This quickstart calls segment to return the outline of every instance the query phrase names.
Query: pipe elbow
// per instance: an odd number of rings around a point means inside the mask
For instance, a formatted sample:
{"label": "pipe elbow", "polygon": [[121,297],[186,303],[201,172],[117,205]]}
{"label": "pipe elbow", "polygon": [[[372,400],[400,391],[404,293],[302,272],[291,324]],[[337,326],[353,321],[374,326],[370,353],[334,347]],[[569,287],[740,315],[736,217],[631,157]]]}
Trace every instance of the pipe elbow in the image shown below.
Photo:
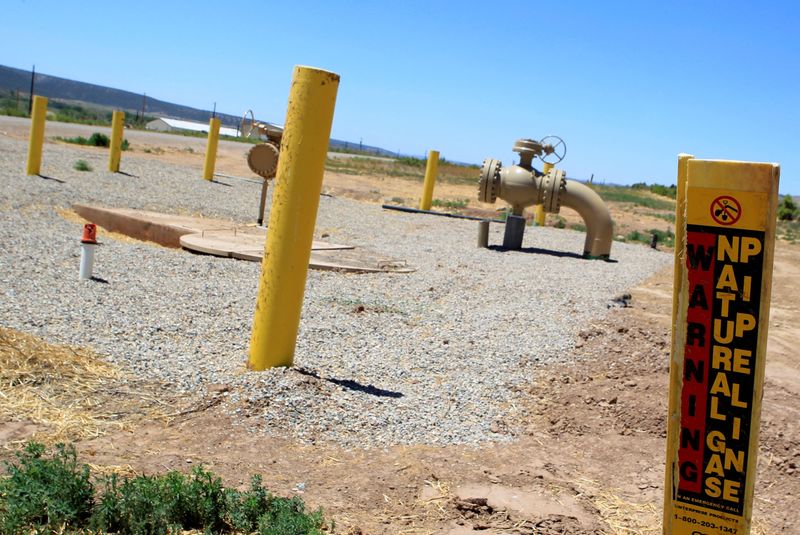
{"label": "pipe elbow", "polygon": [[606,205],[602,199],[594,190],[580,182],[566,179],[566,190],[561,193],[560,198],[561,205],[575,210],[582,218],[586,227],[586,238],[584,248],[584,257],[609,259],[613,235],[613,221]]}

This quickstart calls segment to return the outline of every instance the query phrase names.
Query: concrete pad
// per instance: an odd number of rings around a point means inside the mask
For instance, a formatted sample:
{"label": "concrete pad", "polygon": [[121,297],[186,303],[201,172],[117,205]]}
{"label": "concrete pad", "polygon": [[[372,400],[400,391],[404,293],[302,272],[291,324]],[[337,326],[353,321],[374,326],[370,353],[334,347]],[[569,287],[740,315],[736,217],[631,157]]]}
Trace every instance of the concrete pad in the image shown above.
{"label": "concrete pad", "polygon": [[[231,221],[199,217],[183,216],[139,210],[82,205],[74,205],[74,210],[82,217],[110,231],[118,232],[137,239],[154,242],[168,247],[183,248],[195,252],[236,259],[260,262],[264,256],[266,229],[254,226],[243,226]],[[406,262],[373,252],[351,246],[318,241],[313,241],[309,266],[313,269],[355,272],[391,272],[406,273],[415,271]]]}

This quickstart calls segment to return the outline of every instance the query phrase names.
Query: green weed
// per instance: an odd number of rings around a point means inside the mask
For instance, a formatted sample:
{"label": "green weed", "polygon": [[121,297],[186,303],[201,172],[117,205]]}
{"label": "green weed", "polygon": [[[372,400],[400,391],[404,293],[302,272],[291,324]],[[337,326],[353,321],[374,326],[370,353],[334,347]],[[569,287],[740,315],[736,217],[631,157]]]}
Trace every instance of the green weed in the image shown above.
{"label": "green weed", "polygon": [[[88,138],[81,136],[67,138],[59,136],[55,137],[56,140],[68,143],[81,145],[83,146],[106,147],[110,147],[110,140],[108,136],[102,133],[95,132]],[[125,151],[130,149],[130,145],[127,139],[123,139],[121,143],[121,150]]]}
{"label": "green weed", "polygon": [[78,464],[74,447],[58,445],[54,454],[45,456],[45,446],[31,442],[16,457],[16,462],[6,462],[7,477],[0,479],[0,533],[117,533],[135,535],[165,535],[193,529],[207,533],[258,533],[266,535],[291,534],[321,534],[326,526],[322,511],[307,512],[302,499],[274,497],[264,488],[259,476],[252,476],[250,489],[243,492],[223,487],[220,478],[198,466],[189,475],[174,471],[161,475],[119,479],[115,474],[99,482],[102,492],[98,493],[91,480],[89,466]]}
{"label": "green weed", "polygon": [[75,162],[75,163],[73,167],[75,170],[82,171],[91,171],[93,170],[89,163],[84,160],[80,159]]}
{"label": "green weed", "polygon": [[674,247],[674,233],[669,229],[665,231],[655,229],[651,229],[645,232],[641,232],[637,230],[633,230],[626,235],[624,241],[629,242],[637,242],[650,244],[654,235],[657,237],[657,243],[667,247]]}
{"label": "green weed", "polygon": [[666,186],[658,184],[653,184],[648,186],[646,183],[642,182],[640,183],[636,183],[631,185],[631,189],[647,190],[655,194],[667,197],[672,199],[676,198],[677,189],[677,185]]}
{"label": "green weed", "polygon": [[456,210],[465,208],[468,206],[469,200],[467,199],[447,200],[433,199],[431,203],[433,206]]}
{"label": "green weed", "polygon": [[781,221],[792,221],[798,218],[800,211],[791,195],[785,195],[778,208],[778,219]]}
{"label": "green weed", "polygon": [[645,190],[620,186],[615,186],[593,185],[593,189],[607,202],[613,201],[614,202],[628,203],[658,210],[669,210],[674,211],[675,207],[674,201],[654,197],[649,191]]}
{"label": "green weed", "polygon": [[57,531],[63,525],[85,525],[91,515],[93,502],[93,487],[90,481],[88,466],[78,464],[74,447],[60,444],[52,455],[45,455],[45,446],[37,443],[29,443],[22,452],[16,454],[16,462],[5,462],[8,477],[0,480],[0,524],[3,533],[20,533],[35,527],[39,530]]}

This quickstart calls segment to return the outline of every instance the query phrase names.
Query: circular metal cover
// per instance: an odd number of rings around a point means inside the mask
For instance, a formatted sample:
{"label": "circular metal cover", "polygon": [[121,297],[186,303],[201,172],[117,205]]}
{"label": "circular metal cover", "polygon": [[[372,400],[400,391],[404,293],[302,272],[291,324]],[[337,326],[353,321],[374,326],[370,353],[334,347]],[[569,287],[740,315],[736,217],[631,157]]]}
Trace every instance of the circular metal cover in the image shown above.
{"label": "circular metal cover", "polygon": [[489,203],[495,203],[499,191],[501,163],[497,160],[493,159],[488,159],[484,161],[479,181],[478,194],[479,201]]}
{"label": "circular metal cover", "polygon": [[262,143],[253,146],[248,153],[247,158],[248,165],[253,172],[265,179],[270,179],[276,176],[279,152],[279,148],[274,143]]}
{"label": "circular metal cover", "polygon": [[521,155],[524,154],[530,154],[531,156],[535,156],[539,155],[542,151],[542,144],[535,140],[522,138],[524,139],[518,139],[513,146],[512,151],[517,153]]}

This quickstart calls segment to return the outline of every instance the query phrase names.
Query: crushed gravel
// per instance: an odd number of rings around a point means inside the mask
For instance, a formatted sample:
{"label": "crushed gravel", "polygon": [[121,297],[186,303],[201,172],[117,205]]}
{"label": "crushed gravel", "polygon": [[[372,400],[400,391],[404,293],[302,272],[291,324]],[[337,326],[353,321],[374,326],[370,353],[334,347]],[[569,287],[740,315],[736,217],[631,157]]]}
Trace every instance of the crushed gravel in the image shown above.
{"label": "crushed gravel", "polygon": [[[513,439],[498,422],[515,415],[519,387],[534,380],[538,370],[575,346],[576,332],[604,314],[614,298],[669,263],[672,256],[641,246],[614,242],[611,262],[581,260],[584,233],[548,228],[527,228],[523,253],[476,249],[477,222],[385,211],[376,205],[322,196],[316,234],[329,233],[331,241],[361,246],[406,260],[418,269],[412,274],[347,274],[310,270],[294,368],[251,373],[245,367],[260,264],[198,255],[143,243],[101,237],[94,268],[99,281],[78,281],[80,224],[58,213],[78,202],[252,221],[261,188],[255,183],[221,178],[228,186],[202,181],[197,170],[123,154],[124,175],[105,172],[107,153],[47,144],[41,178],[24,176],[26,144],[0,135],[0,323],[56,342],[87,346],[135,375],[163,382],[188,396],[229,388],[224,406],[240,423],[257,432],[298,438],[307,442],[329,441],[350,447],[375,447],[396,444],[475,444]],[[77,158],[87,160],[95,171],[81,173],[72,168]],[[490,243],[502,242],[502,225],[492,224]]]}

